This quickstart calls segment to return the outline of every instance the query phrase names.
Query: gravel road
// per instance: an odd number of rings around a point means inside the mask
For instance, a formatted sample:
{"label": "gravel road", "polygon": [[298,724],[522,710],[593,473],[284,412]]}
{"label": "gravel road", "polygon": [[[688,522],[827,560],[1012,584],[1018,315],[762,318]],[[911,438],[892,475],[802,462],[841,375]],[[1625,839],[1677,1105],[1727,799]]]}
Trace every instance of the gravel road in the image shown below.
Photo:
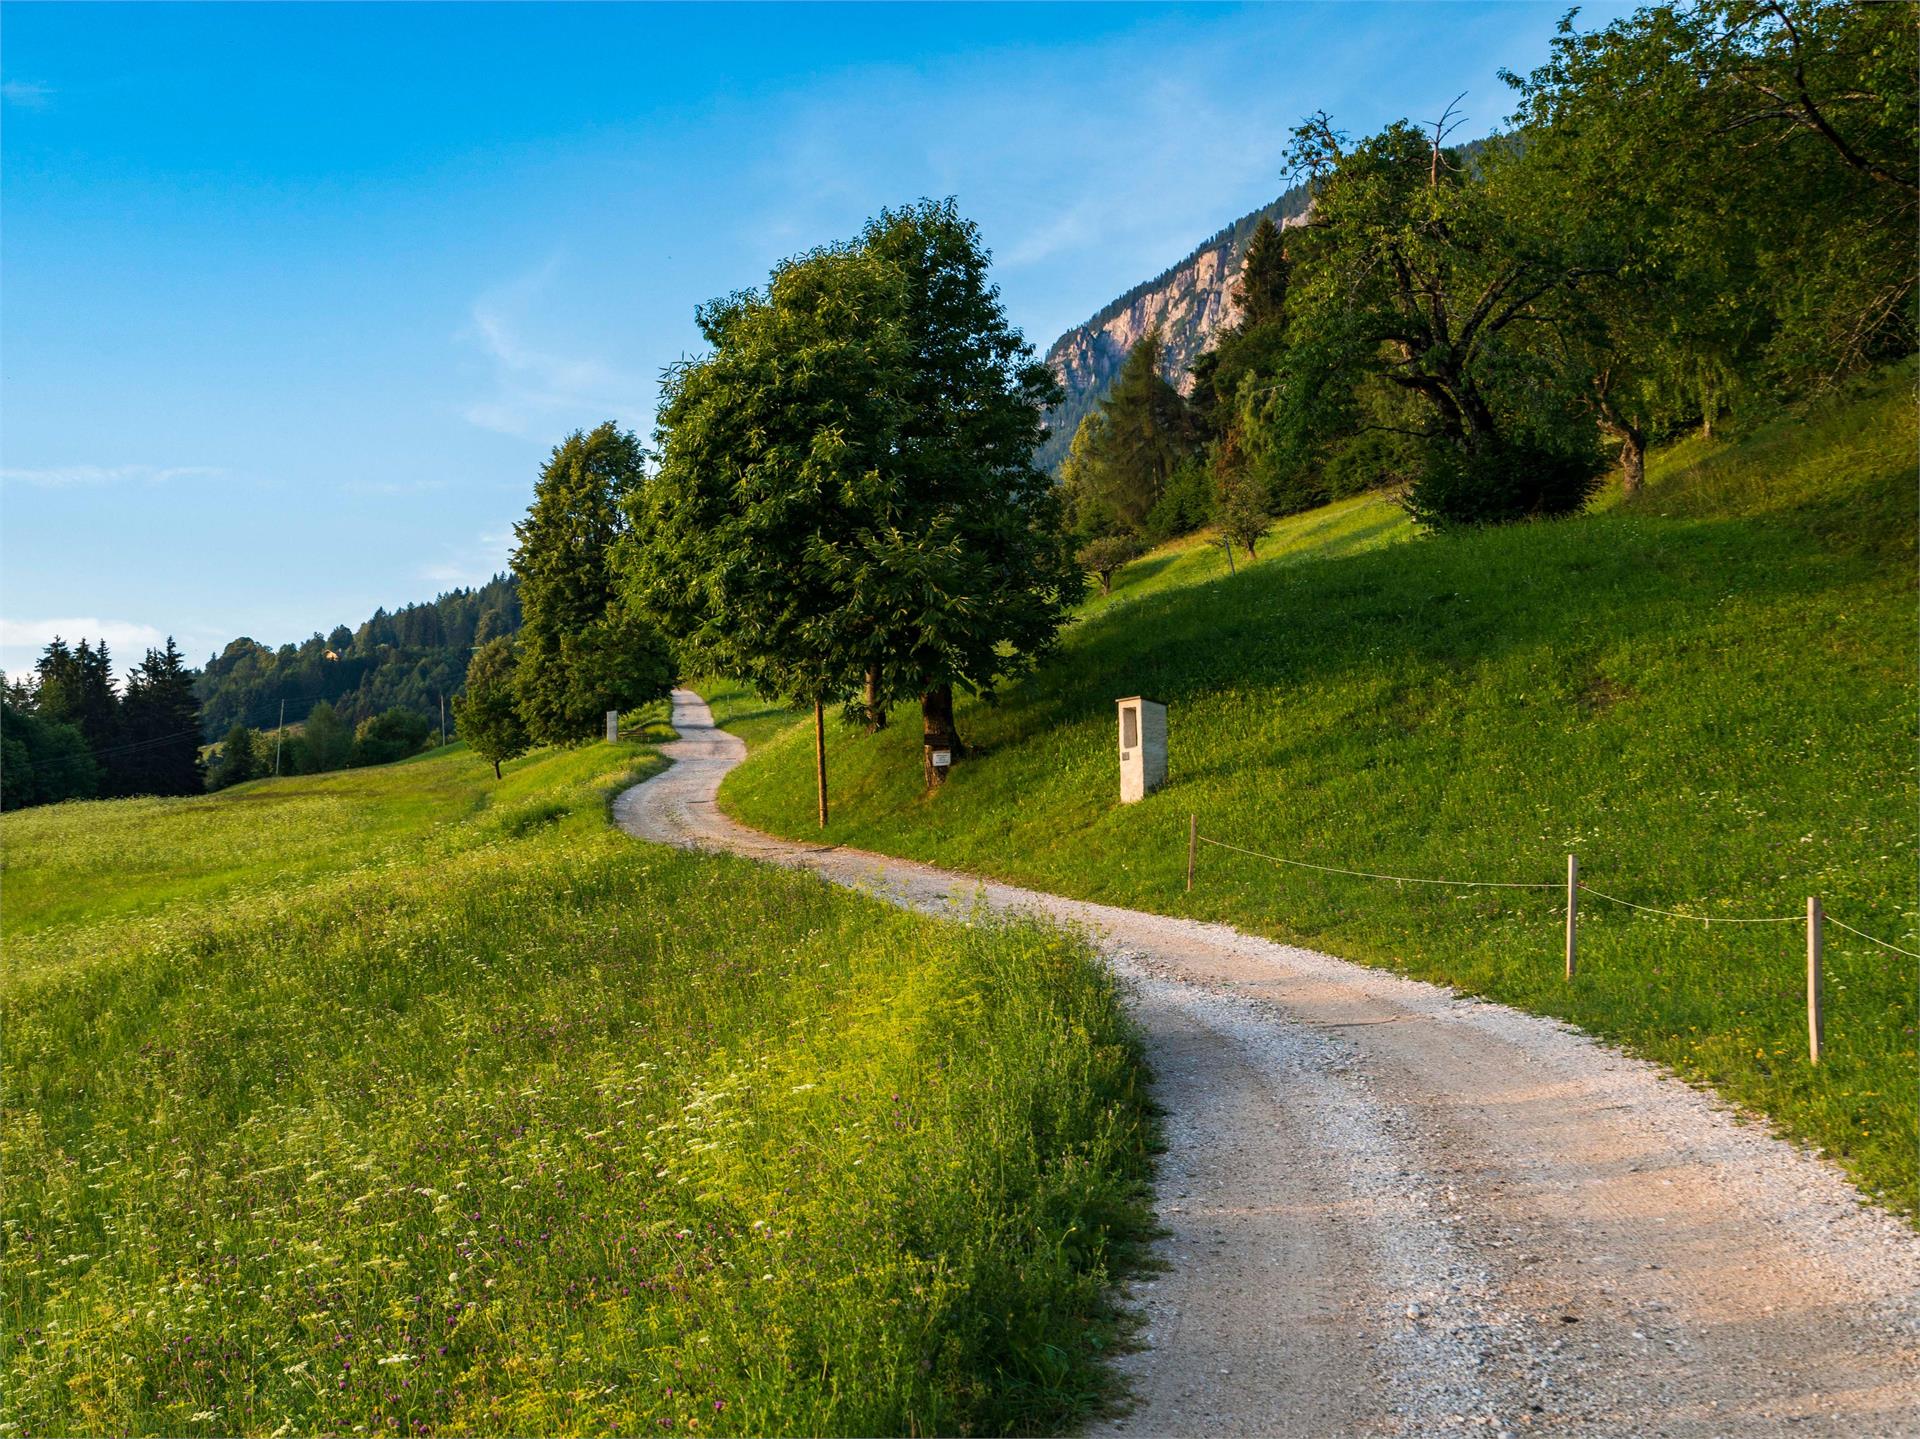
{"label": "gravel road", "polygon": [[746,752],[691,692],[675,691],[673,767],[617,798],[616,821],[641,839],[738,853],[802,869],[925,912],[1034,911],[1086,931],[1122,978],[1146,1038],[1169,1145],[1155,1182],[1165,1271],[1132,1289],[1145,1343],[1122,1360],[1137,1402],[1100,1434],[1920,1435],[1920,1235],[1869,1206],[1830,1164],[1772,1137],[1699,1092],[1553,1021],[1219,926],[1064,899],[871,853],[778,840],[734,823],[715,804],[718,783]]}

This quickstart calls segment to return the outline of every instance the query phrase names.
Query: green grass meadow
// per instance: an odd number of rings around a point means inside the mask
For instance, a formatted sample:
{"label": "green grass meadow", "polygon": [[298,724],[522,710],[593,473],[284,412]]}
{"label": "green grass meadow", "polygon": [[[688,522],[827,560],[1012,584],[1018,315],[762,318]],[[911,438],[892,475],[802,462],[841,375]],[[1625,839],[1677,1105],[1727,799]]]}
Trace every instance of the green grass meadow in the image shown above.
{"label": "green grass meadow", "polygon": [[1049,928],[935,922],[785,871],[637,843],[608,826],[608,795],[662,762],[644,745],[542,752],[511,765],[504,783],[461,747],[383,769],[251,785],[202,800],[90,802],[5,816],[4,1147],[1,1433],[992,1433],[1059,1430],[1103,1402],[1111,1275],[1144,1235],[1148,1132],[1137,1054],[1110,981],[1083,944]]}
{"label": "green grass meadow", "polygon": [[[1873,1197],[1919,1215],[1915,962],[1827,926],[1826,1061],[1808,1065],[1802,923],[1705,927],[1585,900],[1578,981],[1562,980],[1562,892],[1401,885],[1305,871],[1203,846],[1195,892],[1183,893],[1188,815],[1217,840],[1318,864],[1427,877],[1562,884],[1569,851],[1594,890],[1703,917],[1796,916],[1818,894],[1830,914],[1911,951],[1916,939],[1915,370],[1909,363],[1859,391],[1737,436],[1690,440],[1653,457],[1646,492],[1630,503],[1611,490],[1585,518],[1461,536],[1415,537],[1389,498],[1367,497],[1278,523],[1254,564],[1229,577],[1219,549],[1194,540],[1123,570],[1111,600],[1091,600],[1057,659],[992,705],[962,704],[959,728],[975,751],[936,797],[921,795],[917,714],[872,737],[835,730],[830,758],[833,821],[825,837],[1101,901],[1222,921],[1561,1017],[1667,1065],[1829,1151]],[[784,834],[815,835],[809,726],[773,723],[752,696],[717,687],[717,714],[753,713],[754,756],[723,787],[722,802],[744,821]],[[1118,805],[1114,700],[1139,693],[1169,704],[1171,783],[1140,805]]]}

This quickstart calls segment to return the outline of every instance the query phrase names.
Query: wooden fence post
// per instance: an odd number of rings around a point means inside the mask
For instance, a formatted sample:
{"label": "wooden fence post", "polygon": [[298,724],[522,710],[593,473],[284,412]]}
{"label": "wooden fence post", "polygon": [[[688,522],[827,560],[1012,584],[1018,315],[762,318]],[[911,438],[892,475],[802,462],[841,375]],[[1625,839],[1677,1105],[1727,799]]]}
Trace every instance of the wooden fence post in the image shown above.
{"label": "wooden fence post", "polygon": [[824,830],[828,824],[827,770],[824,725],[824,710],[823,701],[816,699],[814,709],[816,752],[816,769],[818,808],[818,826]]}
{"label": "wooden fence post", "polygon": [[1569,983],[1574,979],[1576,971],[1578,864],[1576,855],[1569,853],[1567,867],[1565,951],[1565,978]]}
{"label": "wooden fence post", "polygon": [[1823,911],[1820,899],[1816,896],[1807,898],[1807,1014],[1810,1062],[1816,1065],[1820,1062],[1824,1038],[1822,980],[1823,958],[1823,940],[1822,931]]}
{"label": "wooden fence post", "polygon": [[1186,887],[1187,892],[1191,892],[1193,888],[1195,861],[1197,846],[1197,814],[1190,814],[1189,844],[1187,860]]}

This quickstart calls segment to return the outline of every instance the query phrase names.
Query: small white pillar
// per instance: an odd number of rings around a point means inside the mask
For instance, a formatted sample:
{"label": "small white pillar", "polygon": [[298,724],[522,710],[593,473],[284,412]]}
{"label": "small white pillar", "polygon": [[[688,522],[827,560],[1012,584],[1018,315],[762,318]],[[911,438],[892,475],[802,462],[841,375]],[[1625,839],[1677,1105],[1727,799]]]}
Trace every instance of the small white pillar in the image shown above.
{"label": "small white pillar", "polygon": [[606,738],[607,742],[617,742],[619,738],[619,710],[608,710],[605,716]]}
{"label": "small white pillar", "polygon": [[1167,730],[1165,705],[1138,696],[1118,700],[1118,745],[1120,765],[1120,796],[1122,804],[1136,802],[1163,786],[1167,776]]}

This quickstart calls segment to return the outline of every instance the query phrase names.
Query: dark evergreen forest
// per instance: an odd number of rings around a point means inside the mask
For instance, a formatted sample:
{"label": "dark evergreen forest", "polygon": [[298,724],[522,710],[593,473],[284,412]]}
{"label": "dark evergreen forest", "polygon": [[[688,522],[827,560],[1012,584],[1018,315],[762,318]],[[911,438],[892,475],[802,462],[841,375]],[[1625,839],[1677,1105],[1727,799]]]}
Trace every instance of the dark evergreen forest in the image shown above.
{"label": "dark evergreen forest", "polygon": [[277,724],[282,700],[289,725],[302,722],[315,705],[327,701],[349,727],[392,709],[408,710],[438,722],[442,696],[450,701],[462,684],[473,649],[493,638],[516,634],[523,623],[516,578],[506,573],[476,588],[462,588],[390,612],[382,607],[353,630],[344,625],[274,649],[243,635],[209,658],[195,683],[205,736],[211,741],[238,724],[258,728]]}

